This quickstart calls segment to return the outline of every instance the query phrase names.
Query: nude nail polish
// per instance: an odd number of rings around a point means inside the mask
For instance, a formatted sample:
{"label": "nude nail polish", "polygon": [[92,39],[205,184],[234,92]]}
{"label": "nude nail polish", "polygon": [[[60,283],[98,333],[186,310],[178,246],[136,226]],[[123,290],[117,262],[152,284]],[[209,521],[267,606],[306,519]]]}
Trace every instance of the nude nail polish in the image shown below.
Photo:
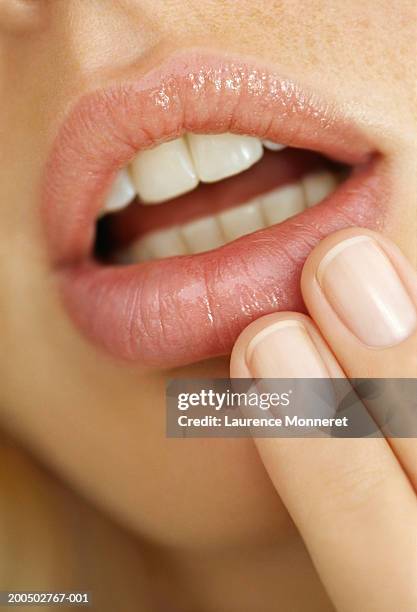
{"label": "nude nail polish", "polygon": [[246,362],[251,375],[255,378],[295,378],[299,377],[308,378],[327,378],[329,373],[318,351],[304,326],[296,320],[281,320],[261,330],[250,342],[246,350]]}
{"label": "nude nail polish", "polygon": [[317,278],[327,300],[342,321],[359,340],[370,347],[381,348],[396,345],[407,338],[417,326],[416,309],[393,264],[377,242],[368,236],[357,236],[339,243],[326,254],[317,269]]}

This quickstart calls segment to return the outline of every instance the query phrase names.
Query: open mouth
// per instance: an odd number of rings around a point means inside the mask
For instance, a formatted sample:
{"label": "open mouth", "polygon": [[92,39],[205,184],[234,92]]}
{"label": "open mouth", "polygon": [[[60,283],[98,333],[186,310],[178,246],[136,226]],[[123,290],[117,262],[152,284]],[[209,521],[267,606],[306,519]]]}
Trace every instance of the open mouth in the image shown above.
{"label": "open mouth", "polygon": [[88,337],[117,357],[140,363],[168,367],[228,353],[241,329],[258,317],[277,310],[304,310],[299,287],[301,268],[309,252],[322,237],[345,226],[358,225],[374,228],[382,225],[385,197],[377,153],[359,128],[322,101],[269,71],[238,61],[198,53],[174,57],[139,80],[85,96],[75,107],[60,130],[47,168],[42,209],[52,259],[59,275],[64,302],[72,318]]}
{"label": "open mouth", "polygon": [[149,150],[140,152],[129,166],[119,171],[105,200],[102,218],[98,224],[94,251],[97,258],[105,262],[128,264],[213,250],[241,237],[282,222],[325,200],[348,175],[348,167],[336,164],[317,154],[252,137],[230,134],[207,135],[188,134]]}

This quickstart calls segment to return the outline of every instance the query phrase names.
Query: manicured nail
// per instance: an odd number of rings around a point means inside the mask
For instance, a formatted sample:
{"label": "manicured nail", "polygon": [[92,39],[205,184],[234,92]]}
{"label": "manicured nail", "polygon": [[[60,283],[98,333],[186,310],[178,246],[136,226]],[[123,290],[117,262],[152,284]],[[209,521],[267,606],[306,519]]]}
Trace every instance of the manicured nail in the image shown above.
{"label": "manicured nail", "polygon": [[317,278],[329,303],[342,321],[362,342],[371,347],[386,347],[398,344],[409,336],[415,328],[417,323],[416,310],[393,265],[381,248],[372,238],[365,236],[358,236],[346,240],[338,244],[325,255],[317,270]]}
{"label": "manicured nail", "polygon": [[249,343],[246,350],[246,362],[252,377],[257,378],[329,378],[329,373],[306,328],[296,320],[282,320],[262,329]]}

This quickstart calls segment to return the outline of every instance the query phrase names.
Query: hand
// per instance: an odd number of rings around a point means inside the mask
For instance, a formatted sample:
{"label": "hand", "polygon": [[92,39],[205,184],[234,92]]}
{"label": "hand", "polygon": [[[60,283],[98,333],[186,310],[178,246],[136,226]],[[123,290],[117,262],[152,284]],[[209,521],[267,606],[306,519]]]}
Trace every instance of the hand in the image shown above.
{"label": "hand", "polygon": [[[414,612],[417,608],[417,439],[372,437],[366,439],[352,438],[255,438],[260,456],[271,479],[303,538],[320,577],[337,610],[343,612]],[[332,234],[318,245],[305,263],[301,283],[302,293],[311,318],[297,313],[284,312],[265,316],[247,327],[237,341],[231,359],[231,376],[263,378],[356,377],[417,377],[417,274],[398,249],[384,237],[367,230],[349,229]]]}

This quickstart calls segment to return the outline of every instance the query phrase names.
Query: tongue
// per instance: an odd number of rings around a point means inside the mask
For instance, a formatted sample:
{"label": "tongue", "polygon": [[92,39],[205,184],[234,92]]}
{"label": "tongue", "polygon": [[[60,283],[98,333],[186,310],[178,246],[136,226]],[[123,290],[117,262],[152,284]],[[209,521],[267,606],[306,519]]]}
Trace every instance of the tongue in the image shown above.
{"label": "tongue", "polygon": [[239,205],[273,189],[298,180],[309,171],[330,164],[319,155],[309,151],[288,148],[278,153],[266,151],[261,161],[241,174],[228,178],[216,183],[206,184],[201,183],[195,190],[172,200],[156,205],[143,205],[136,201],[122,212],[107,216],[100,221],[101,232],[105,234],[105,241],[111,244],[112,250],[128,244],[142,235],[151,231],[178,224],[182,224],[197,218],[217,213],[228,208]]}

